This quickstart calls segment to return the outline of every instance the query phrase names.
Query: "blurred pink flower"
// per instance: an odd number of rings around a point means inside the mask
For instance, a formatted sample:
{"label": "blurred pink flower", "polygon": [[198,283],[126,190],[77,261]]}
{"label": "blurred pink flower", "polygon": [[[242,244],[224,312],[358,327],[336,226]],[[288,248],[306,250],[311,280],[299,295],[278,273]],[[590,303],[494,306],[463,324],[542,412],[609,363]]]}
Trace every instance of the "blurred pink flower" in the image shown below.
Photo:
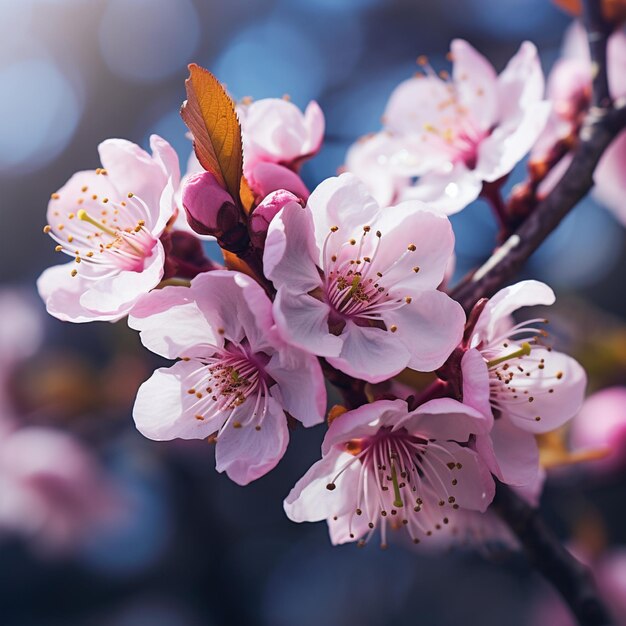
{"label": "blurred pink flower", "polygon": [[332,365],[350,375],[372,382],[379,382],[396,374],[407,366],[422,371],[431,371],[442,365],[461,338],[465,316],[459,304],[437,289],[442,280],[453,249],[454,237],[447,217],[429,212],[420,202],[405,202],[394,210],[380,209],[363,184],[350,173],[323,181],[312,194],[305,208],[294,202],[286,205],[270,224],[264,255],[265,272],[278,291],[274,304],[275,323],[287,341],[318,356],[325,356]]}
{"label": "blurred pink flower", "polygon": [[117,504],[114,492],[97,462],[80,442],[64,433],[40,427],[27,427],[5,434],[0,440],[0,532],[21,535],[36,547],[46,552],[56,552],[70,549],[78,545],[100,524],[110,515],[115,515]]}
{"label": "blurred pink flower", "polygon": [[[571,26],[566,35],[561,59],[556,62],[548,78],[547,94],[554,107],[545,131],[531,152],[531,160],[540,162],[547,158],[551,149],[560,141],[567,141],[572,135],[577,133],[583,116],[591,105],[592,67],[586,35],[582,26],[576,22]],[[623,199],[626,193],[626,178],[623,173],[626,166],[626,132],[622,132],[604,153],[594,172],[594,195],[613,212],[622,223],[626,225],[626,211]],[[626,31],[618,29],[609,38],[607,50],[609,88],[612,98],[617,99],[626,97]],[[568,152],[549,173],[539,188],[540,195],[545,196],[559,180],[569,165],[572,155]]]}
{"label": "blurred pink flower", "polygon": [[115,321],[127,314],[139,297],[156,286],[163,276],[164,250],[159,238],[175,210],[174,193],[179,184],[180,173],[176,153],[165,140],[153,134],[151,138],[152,157],[136,145],[122,139],[110,139],[100,144],[99,151],[104,169],[76,173],[52,198],[48,207],[48,225],[45,229],[58,244],[57,249],[74,258],[73,262],[47,269],[38,280],[38,289],[50,314],[64,321],[83,322],[98,320]]}
{"label": "blurred pink flower", "polygon": [[380,525],[382,545],[386,545],[388,524],[394,529],[404,527],[415,544],[445,527],[457,509],[485,511],[494,496],[494,482],[488,469],[477,453],[465,446],[473,435],[487,433],[489,426],[488,420],[478,412],[452,399],[431,400],[410,413],[404,400],[380,400],[341,415],[332,422],[322,443],[322,459],[315,463],[297,483],[285,500],[285,512],[295,522],[327,520],[333,545],[365,538],[367,541]]}
{"label": "blurred pink flower", "polygon": [[514,325],[510,314],[523,306],[551,305],[556,300],[553,292],[547,285],[529,279],[501,290],[487,302],[478,319],[468,343],[469,350],[462,357],[463,401],[485,415],[497,417],[489,436],[477,439],[477,448],[489,459],[487,449],[493,445],[492,471],[504,482],[525,487],[528,491],[528,499],[532,500],[538,497],[543,477],[538,464],[538,450],[534,435],[554,430],[573,417],[579,410],[583,400],[586,384],[586,374],[578,362],[568,356],[541,345],[539,340],[546,333],[536,326],[546,321],[542,319],[533,319]]}
{"label": "blurred pink flower", "polygon": [[139,389],[133,413],[137,428],[146,436],[154,440],[187,439],[202,439],[216,434],[216,462],[218,471],[225,471],[231,479],[243,486],[272,470],[284,454],[289,438],[285,411],[308,427],[323,421],[326,404],[326,395],[320,366],[315,358],[284,343],[275,331],[270,300],[260,286],[247,276],[236,272],[218,270],[195,277],[190,287],[167,287],[147,295],[134,308],[129,319],[130,326],[140,331],[142,343],[155,353],[170,359],[182,358],[171,367],[158,369]]}
{"label": "blurred pink flower", "polygon": [[[401,83],[391,95],[383,118],[385,138],[371,139],[356,150],[367,151],[367,155],[351,152],[348,167],[356,167],[355,174],[362,175],[365,182],[373,181],[372,187],[381,201],[388,202],[391,191],[399,192],[401,199],[419,199],[448,214],[458,212],[479,196],[484,182],[494,182],[507,175],[531,148],[545,125],[551,106],[543,100],[544,79],[536,49],[532,43],[525,42],[501,74],[497,75],[492,65],[467,42],[456,38],[451,45],[453,64],[452,78],[439,77],[424,60],[425,76],[416,76]],[[420,177],[415,184],[409,185],[410,177]],[[377,163],[380,173],[373,175]]]}
{"label": "blurred pink flower", "polygon": [[591,469],[602,471],[613,471],[623,468],[626,464],[626,387],[611,387],[594,393],[584,402],[580,411],[572,421],[571,425],[570,436],[571,447],[575,450],[607,450],[606,458],[585,464]]}

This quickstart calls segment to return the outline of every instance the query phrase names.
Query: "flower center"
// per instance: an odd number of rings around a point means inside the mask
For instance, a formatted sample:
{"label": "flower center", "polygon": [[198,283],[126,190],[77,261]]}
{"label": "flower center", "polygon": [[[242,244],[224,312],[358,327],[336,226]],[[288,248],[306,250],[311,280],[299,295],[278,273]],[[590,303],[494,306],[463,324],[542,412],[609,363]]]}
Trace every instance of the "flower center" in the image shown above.
{"label": "flower center", "polygon": [[405,527],[414,542],[419,544],[421,536],[430,536],[449,522],[448,516],[441,516],[441,508],[450,506],[455,510],[459,508],[453,493],[458,483],[462,464],[457,462],[449,448],[449,444],[422,436],[409,434],[405,429],[393,430],[385,426],[372,437],[347,441],[343,449],[354,457],[345,463],[327,486],[328,490],[334,490],[339,477],[355,463],[359,463],[358,492],[356,498],[356,508],[350,518],[350,528],[353,522],[353,515],[366,515],[370,531],[361,544],[369,541],[379,521],[381,525],[381,543],[386,547],[386,526],[388,521],[394,528]]}
{"label": "flower center", "polygon": [[[338,226],[332,226],[325,240],[322,255],[324,285],[321,292],[315,295],[330,305],[332,311],[329,321],[329,330],[334,334],[340,334],[345,326],[346,321],[351,320],[361,326],[373,326],[393,332],[397,332],[397,326],[389,321],[389,314],[411,303],[411,296],[401,297],[392,295],[391,291],[395,284],[406,278],[406,270],[402,271],[402,264],[408,254],[415,252],[416,246],[412,244],[391,263],[384,268],[378,260],[380,245],[383,236],[380,231],[373,232],[370,226],[362,226],[362,233],[358,242],[354,237],[342,241]],[[410,273],[418,273],[419,267],[415,266],[410,269]]]}
{"label": "flower center", "polygon": [[[46,225],[44,232],[48,234],[57,242],[56,251],[65,253],[75,259],[77,266],[71,273],[73,277],[77,275],[81,263],[103,270],[92,278],[102,278],[123,270],[128,271],[141,272],[157,241],[145,226],[149,215],[146,205],[130,192],[125,200],[117,201],[107,198],[99,199],[96,194],[81,196],[77,199],[77,210],[66,214],[67,221]],[[59,194],[53,194],[52,200],[60,200]],[[88,187],[84,186],[81,191],[86,194]],[[61,211],[53,211],[53,216],[59,215]]]}
{"label": "flower center", "polygon": [[[238,428],[254,424],[256,430],[260,430],[268,409],[268,388],[273,382],[265,372],[264,367],[269,360],[268,356],[262,353],[251,354],[247,346],[228,341],[225,346],[209,357],[195,357],[185,360],[195,360],[198,364],[198,369],[194,371],[190,378],[192,385],[186,392],[196,398],[192,406],[195,418],[202,421],[221,415],[225,417],[220,433],[228,425]],[[252,398],[254,402],[246,402]]]}
{"label": "flower center", "polygon": [[[546,319],[537,318],[517,324],[500,336],[491,341],[489,345],[480,350],[489,370],[490,384],[490,403],[496,414],[503,413],[528,421],[541,421],[541,415],[530,416],[519,410],[520,406],[533,403],[540,396],[554,393],[554,385],[564,377],[563,372],[559,371],[552,374],[546,371],[546,359],[534,352],[534,347],[542,346],[541,340],[549,334],[535,325],[547,323]],[[526,336],[527,341],[518,342]]]}

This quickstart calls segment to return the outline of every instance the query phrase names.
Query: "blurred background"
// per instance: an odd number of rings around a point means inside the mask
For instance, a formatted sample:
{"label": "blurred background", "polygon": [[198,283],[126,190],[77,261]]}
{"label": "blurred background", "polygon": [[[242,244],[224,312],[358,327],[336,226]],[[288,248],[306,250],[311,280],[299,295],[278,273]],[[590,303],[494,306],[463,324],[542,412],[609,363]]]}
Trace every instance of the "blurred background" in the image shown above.
{"label": "blurred background", "polygon": [[[146,147],[150,133],[159,133],[177,149],[183,168],[191,149],[178,110],[183,98],[187,62],[194,61],[212,70],[236,98],[289,95],[300,108],[317,99],[326,115],[326,140],[322,152],[304,166],[303,177],[311,188],[341,167],[347,147],[362,134],[378,130],[385,103],[394,86],[414,73],[416,57],[426,53],[435,69],[447,68],[445,57],[451,38],[465,37],[501,69],[525,38],[538,45],[546,72],[557,57],[569,17],[545,0],[59,0],[0,0],[0,412],[0,624],[10,626],[362,625],[557,624],[558,600],[521,558],[503,552],[430,555],[395,546],[384,552],[376,546],[331,548],[325,525],[294,525],[282,513],[282,500],[298,477],[318,458],[323,429],[295,430],[286,456],[275,471],[243,490],[214,471],[213,449],[205,442],[152,443],[135,431],[130,413],[136,389],[157,364],[125,324],[66,325],[47,316],[33,286],[41,271],[59,260],[42,231],[48,199],[75,171],[98,167],[97,144],[105,138],[124,137]],[[572,351],[590,371],[590,390],[626,382],[626,292],[622,275],[626,256],[624,230],[608,211],[585,199],[538,252],[527,268],[528,275],[550,282],[559,297],[550,319],[559,347]],[[551,474],[544,499],[546,516],[563,537],[573,537],[594,553],[618,554],[626,540],[625,472],[599,472],[579,466]],[[479,201],[453,218],[457,241],[457,277],[487,258],[497,231],[488,208]],[[20,424],[19,433],[3,434],[4,419]],[[511,179],[523,177],[523,163]],[[624,555],[620,579],[626,581]]]}

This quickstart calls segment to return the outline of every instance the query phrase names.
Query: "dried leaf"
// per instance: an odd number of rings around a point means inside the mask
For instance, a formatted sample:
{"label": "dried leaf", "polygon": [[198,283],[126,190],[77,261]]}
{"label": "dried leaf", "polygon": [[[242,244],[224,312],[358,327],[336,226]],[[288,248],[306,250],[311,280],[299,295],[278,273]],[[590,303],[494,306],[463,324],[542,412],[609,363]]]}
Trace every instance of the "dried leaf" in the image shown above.
{"label": "dried leaf", "polygon": [[235,200],[239,199],[243,165],[241,130],[232,100],[212,73],[196,64],[189,64],[190,77],[185,81],[187,98],[181,109],[181,116],[194,137],[194,147],[197,158],[204,169],[212,173],[220,184],[228,191]]}

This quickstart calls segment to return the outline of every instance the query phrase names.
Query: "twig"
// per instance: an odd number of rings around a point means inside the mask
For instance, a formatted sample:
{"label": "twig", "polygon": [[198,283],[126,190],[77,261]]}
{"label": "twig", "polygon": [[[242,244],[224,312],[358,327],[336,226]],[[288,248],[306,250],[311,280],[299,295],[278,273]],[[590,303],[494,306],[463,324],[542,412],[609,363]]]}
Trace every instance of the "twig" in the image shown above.
{"label": "twig", "polygon": [[597,107],[609,107],[611,103],[611,98],[609,90],[607,71],[607,41],[612,29],[602,15],[602,0],[584,0],[583,5],[583,19],[587,35],[592,65],[592,78],[593,82],[592,97],[592,104]]}
{"label": "twig", "polygon": [[613,623],[599,597],[591,572],[565,549],[543,520],[539,513],[507,486],[499,483],[492,506],[515,534],[524,548],[526,555],[539,572],[554,585],[566,601],[581,626],[608,626]]}
{"label": "twig", "polygon": [[450,294],[455,299],[468,311],[479,298],[491,296],[520,270],[526,261],[576,204],[586,195],[593,185],[593,171],[605,150],[618,133],[626,127],[626,102],[622,102],[607,110],[594,108],[589,112],[580,133],[580,141],[575,150],[574,157],[568,169],[550,194],[538,204],[536,208],[519,227],[483,266],[465,278]]}

